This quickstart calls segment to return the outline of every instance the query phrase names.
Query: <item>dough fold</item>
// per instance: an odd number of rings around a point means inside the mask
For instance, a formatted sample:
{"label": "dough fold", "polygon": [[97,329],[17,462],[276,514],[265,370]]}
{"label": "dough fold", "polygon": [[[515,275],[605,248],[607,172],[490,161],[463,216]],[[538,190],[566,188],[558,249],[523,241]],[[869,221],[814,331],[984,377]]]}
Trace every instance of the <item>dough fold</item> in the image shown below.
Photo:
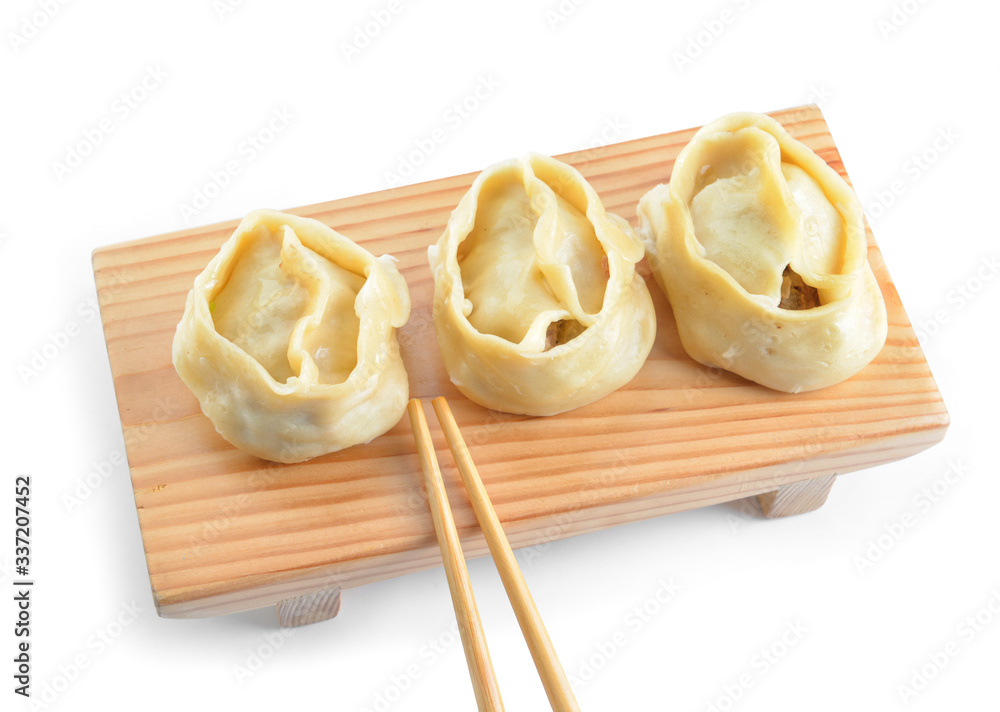
{"label": "dough fold", "polygon": [[244,452],[265,459],[285,463],[298,462],[371,440],[396,425],[405,410],[409,393],[407,377],[394,332],[408,320],[410,303],[407,287],[391,256],[376,257],[321,222],[271,210],[259,210],[248,214],[194,283],[173,340],[173,362],[177,373],[198,399],[202,409],[221,436]]}

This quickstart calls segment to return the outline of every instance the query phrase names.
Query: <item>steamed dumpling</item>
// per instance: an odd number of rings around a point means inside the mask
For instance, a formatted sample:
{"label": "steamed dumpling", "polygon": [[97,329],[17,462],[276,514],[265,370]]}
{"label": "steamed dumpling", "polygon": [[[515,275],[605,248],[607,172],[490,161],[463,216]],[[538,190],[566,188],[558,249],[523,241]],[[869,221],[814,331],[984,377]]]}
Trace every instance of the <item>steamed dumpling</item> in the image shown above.
{"label": "steamed dumpling", "polygon": [[297,462],[371,440],[398,423],[410,394],[394,331],[406,322],[410,308],[408,290],[391,257],[377,258],[319,221],[261,209],[248,215],[195,282],[173,341],[173,362],[178,373],[196,397],[221,436],[248,454],[279,462]]}
{"label": "steamed dumpling", "polygon": [[619,388],[633,378],[647,357],[655,335],[655,315],[646,284],[633,267],[643,256],[642,242],[624,220],[605,211],[595,191],[575,169],[552,158],[533,154],[496,164],[481,173],[453,213],[442,237],[428,252],[435,283],[435,325],[443,360],[452,382],[471,400],[495,410],[534,415],[550,415],[585,405]]}
{"label": "steamed dumpling", "polygon": [[655,276],[669,298],[685,350],[700,363],[720,367],[777,390],[796,392],[823,388],[851,377],[877,356],[887,337],[885,304],[867,260],[867,241],[860,202],[845,181],[818,156],[790,136],[774,119],[760,114],[740,113],[724,117],[700,129],[677,158],[669,185],[659,185],[642,198],[638,212]]}

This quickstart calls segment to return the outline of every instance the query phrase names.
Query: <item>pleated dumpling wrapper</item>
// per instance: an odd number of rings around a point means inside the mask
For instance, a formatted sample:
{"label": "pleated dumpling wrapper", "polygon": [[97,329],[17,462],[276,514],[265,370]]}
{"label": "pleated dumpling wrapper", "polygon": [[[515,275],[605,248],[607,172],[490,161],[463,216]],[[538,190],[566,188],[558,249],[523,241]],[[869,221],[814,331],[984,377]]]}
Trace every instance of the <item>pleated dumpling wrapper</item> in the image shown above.
{"label": "pleated dumpling wrapper", "polygon": [[655,337],[655,313],[645,282],[634,270],[645,251],[636,233],[622,218],[606,212],[596,192],[573,167],[537,153],[495,164],[481,173],[453,212],[442,238],[428,249],[435,286],[434,318],[441,354],[451,380],[469,399],[494,410],[531,415],[552,415],[591,403],[629,382],[644,363]]}
{"label": "pleated dumpling wrapper", "polygon": [[173,362],[177,372],[198,399],[202,409],[221,436],[241,450],[261,458],[284,463],[297,462],[372,440],[396,425],[405,410],[409,393],[407,376],[394,333],[409,317],[410,303],[407,287],[391,256],[376,257],[321,222],[275,211],[259,210],[248,214],[194,283],[173,341]]}
{"label": "pleated dumpling wrapper", "polygon": [[887,314],[881,292],[867,260],[867,241],[861,206],[852,189],[825,161],[792,137],[772,117],[752,113],[737,113],[720,118],[699,130],[677,158],[669,184],[653,188],[639,203],[640,226],[657,280],[667,294],[685,351],[698,362],[726,369],[768,387],[787,392],[811,391],[844,381],[866,366],[880,352],[887,335]]}

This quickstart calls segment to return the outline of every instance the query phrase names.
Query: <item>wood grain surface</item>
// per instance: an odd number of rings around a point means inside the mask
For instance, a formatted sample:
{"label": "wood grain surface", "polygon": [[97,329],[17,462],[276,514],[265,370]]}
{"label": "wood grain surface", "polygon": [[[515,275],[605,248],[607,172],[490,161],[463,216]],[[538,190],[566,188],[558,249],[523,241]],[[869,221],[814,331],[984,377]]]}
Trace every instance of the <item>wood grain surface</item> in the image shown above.
{"label": "wood grain surface", "polygon": [[[411,291],[413,312],[399,336],[413,397],[447,396],[513,546],[529,546],[630,521],[774,491],[792,483],[836,475],[909,456],[941,440],[949,423],[946,409],[870,230],[868,256],[888,306],[889,330],[886,346],[872,364],[848,381],[826,390],[794,395],[776,392],[689,359],[680,344],[668,304],[642,264],[657,309],[658,335],[648,361],[629,385],[589,406],[548,419],[499,414],[467,401],[449,382],[439,357],[431,316],[432,281],[425,248],[439,237],[451,212],[476,175],[469,174],[289,210],[325,222],[376,254],[394,254]],[[408,418],[371,443],[296,465],[274,465],[243,454],[219,437],[171,365],[171,341],[192,282],[237,225],[236,220],[97,249],[92,259],[151,586],[161,616],[198,617],[249,609],[329,590],[347,588],[441,564]],[[607,209],[636,224],[636,203],[647,190],[669,178],[674,158],[695,132],[694,128],[559,156],[579,169],[601,195]],[[436,422],[432,428],[464,550],[469,557],[486,553],[485,543]],[[819,109],[809,105],[772,114],[846,178],[844,167]],[[803,509],[772,498],[776,508]]]}

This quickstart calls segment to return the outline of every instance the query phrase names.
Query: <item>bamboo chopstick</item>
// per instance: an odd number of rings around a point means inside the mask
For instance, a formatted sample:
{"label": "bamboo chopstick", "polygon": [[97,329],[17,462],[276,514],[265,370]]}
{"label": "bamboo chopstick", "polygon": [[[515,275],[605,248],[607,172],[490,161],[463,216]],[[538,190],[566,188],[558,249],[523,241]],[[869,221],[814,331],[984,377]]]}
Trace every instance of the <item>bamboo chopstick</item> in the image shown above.
{"label": "bamboo chopstick", "polygon": [[473,687],[480,712],[503,712],[503,706],[463,554],[421,401],[412,398],[407,406],[423,472],[435,530],[441,551],[445,570]]}
{"label": "bamboo chopstick", "polygon": [[557,712],[579,712],[579,707],[553,645],[514,556],[512,550],[445,397],[435,398],[432,403],[467,490],[478,521],[484,535],[549,700],[551,708]]}

